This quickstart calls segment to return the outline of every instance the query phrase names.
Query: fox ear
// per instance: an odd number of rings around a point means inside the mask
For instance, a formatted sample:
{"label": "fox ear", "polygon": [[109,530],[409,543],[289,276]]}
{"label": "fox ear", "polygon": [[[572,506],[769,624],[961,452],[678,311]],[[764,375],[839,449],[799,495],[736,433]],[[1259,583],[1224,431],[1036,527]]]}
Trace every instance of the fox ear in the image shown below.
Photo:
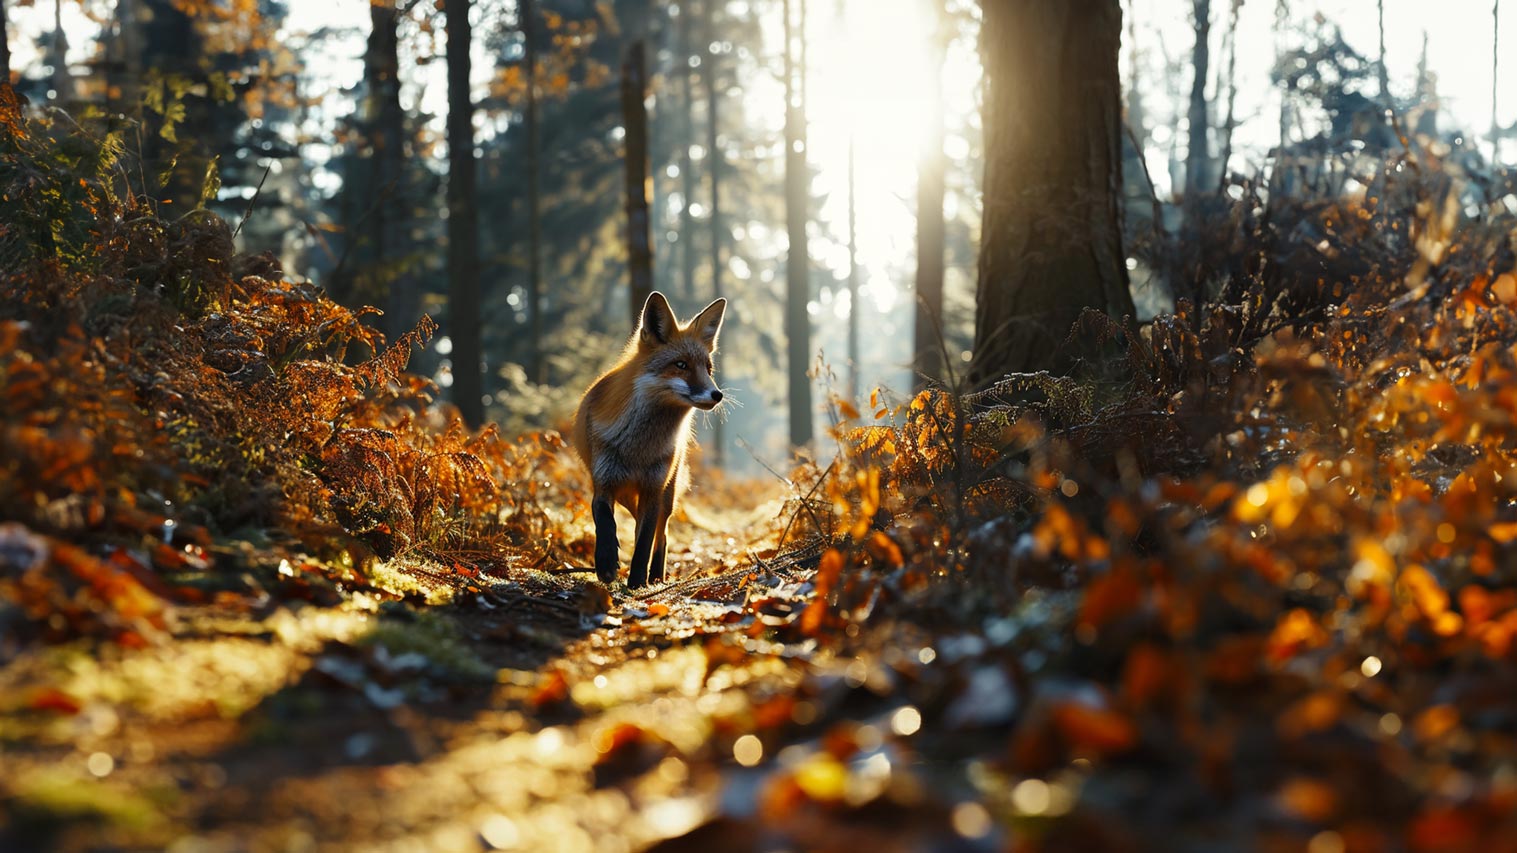
{"label": "fox ear", "polygon": [[666,343],[678,327],[676,319],[666,299],[660,292],[654,291],[648,297],[642,310],[639,331],[640,338],[644,343],[655,344]]}
{"label": "fox ear", "polygon": [[717,344],[717,338],[722,324],[726,303],[726,299],[717,299],[703,310],[691,321],[689,328],[696,331],[704,345],[711,351],[715,351]]}

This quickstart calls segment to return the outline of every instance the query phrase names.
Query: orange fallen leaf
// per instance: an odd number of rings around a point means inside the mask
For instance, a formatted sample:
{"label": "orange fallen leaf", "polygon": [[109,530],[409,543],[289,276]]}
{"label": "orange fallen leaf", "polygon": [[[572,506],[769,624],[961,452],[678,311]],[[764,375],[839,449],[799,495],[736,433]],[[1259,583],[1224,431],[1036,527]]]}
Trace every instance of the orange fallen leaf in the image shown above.
{"label": "orange fallen leaf", "polygon": [[1093,751],[1101,755],[1109,755],[1129,751],[1139,741],[1136,727],[1127,716],[1113,709],[1098,708],[1079,702],[1064,702],[1053,708],[1052,720],[1056,729],[1071,747]]}
{"label": "orange fallen leaf", "polygon": [[76,698],[65,692],[56,688],[46,687],[39,690],[30,697],[26,705],[30,710],[52,712],[71,716],[80,712],[82,705]]}
{"label": "orange fallen leaf", "polygon": [[1277,793],[1277,800],[1282,810],[1295,817],[1314,823],[1323,823],[1331,819],[1338,809],[1338,797],[1334,788],[1329,784],[1319,779],[1304,777],[1294,777],[1286,781]]}

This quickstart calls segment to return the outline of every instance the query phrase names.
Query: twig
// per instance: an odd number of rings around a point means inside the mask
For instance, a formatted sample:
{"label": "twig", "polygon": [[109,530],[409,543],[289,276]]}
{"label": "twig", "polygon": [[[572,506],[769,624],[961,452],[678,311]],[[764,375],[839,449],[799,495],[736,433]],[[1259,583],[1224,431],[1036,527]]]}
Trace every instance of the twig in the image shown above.
{"label": "twig", "polygon": [[263,186],[271,170],[273,161],[271,158],[252,196],[250,199],[243,215],[232,235],[232,239],[235,241],[243,226],[250,217],[253,207],[257,200],[261,192]]}
{"label": "twig", "polygon": [[1131,127],[1124,122],[1123,129],[1137,153],[1143,176],[1148,187],[1152,210],[1153,229],[1156,237],[1160,238],[1161,246],[1168,234],[1162,226],[1162,204],[1157,195],[1157,191],[1147,164],[1144,150]]}
{"label": "twig", "polygon": [[744,439],[738,438],[736,442],[738,446],[748,452],[753,460],[778,479],[788,487],[794,490],[794,484],[787,478],[758,456],[751,444]]}
{"label": "twig", "polygon": [[783,530],[777,544],[776,549],[782,548],[788,536],[789,531],[802,510],[806,510],[816,526],[819,534],[822,530],[822,525],[814,510],[810,509],[810,499],[831,474],[837,463],[837,458],[835,457],[807,494],[801,498],[801,507],[793,514]]}

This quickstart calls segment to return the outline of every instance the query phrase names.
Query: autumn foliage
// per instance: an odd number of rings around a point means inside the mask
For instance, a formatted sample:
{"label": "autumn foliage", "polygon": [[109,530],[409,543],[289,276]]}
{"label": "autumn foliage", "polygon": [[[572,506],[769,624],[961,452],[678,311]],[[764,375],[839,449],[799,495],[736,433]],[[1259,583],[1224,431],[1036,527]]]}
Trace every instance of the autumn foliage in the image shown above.
{"label": "autumn foliage", "polygon": [[[1434,158],[1406,156],[1415,168],[1388,161],[1363,198],[1302,202],[1245,196],[1212,236],[1235,250],[1210,305],[1187,304],[1144,325],[1091,318],[1071,333],[1102,338],[1115,356],[1078,377],[1015,375],[972,395],[934,387],[906,400],[836,401],[836,461],[799,467],[777,547],[753,555],[744,586],[781,563],[809,570],[805,602],[753,591],[729,614],[751,637],[852,654],[904,622],[940,644],[974,635],[957,667],[896,658],[900,687],[927,730],[984,734],[975,795],[1031,849],[1199,849],[1244,827],[1263,849],[1480,850],[1517,848],[1512,692],[1517,680],[1517,288],[1506,215],[1458,222],[1459,181]],[[393,342],[267,257],[235,254],[228,224],[203,210],[165,218],[121,164],[125,141],[107,128],[25,118],[11,99],[0,103],[0,644],[91,637],[137,646],[165,635],[178,603],[249,606],[266,593],[324,601],[366,586],[375,560],[396,560],[469,589],[520,568],[580,561],[588,554],[582,481],[555,432],[507,440],[467,430],[406,361],[435,329],[427,318]],[[857,738],[837,726],[813,756],[774,775],[760,793],[760,812],[777,827],[843,808]],[[638,727],[620,726],[597,745],[609,765],[641,768],[662,746]],[[780,694],[753,715],[757,734],[793,724],[795,698]],[[564,709],[574,696],[563,674],[532,689],[533,708]],[[713,671],[745,653],[714,638],[704,650]]]}
{"label": "autumn foliage", "polygon": [[490,430],[471,434],[436,398],[430,381],[404,372],[410,353],[436,330],[428,317],[388,346],[364,317],[329,300],[317,286],[288,279],[271,256],[235,254],[228,223],[202,209],[174,218],[161,216],[122,161],[123,138],[103,127],[70,127],[67,119],[26,120],[9,89],[1,89],[0,130],[0,411],[0,516],[9,522],[0,531],[0,592],[28,618],[5,630],[63,638],[87,632],[134,643],[161,629],[164,603],[252,595],[261,584],[293,583],[276,566],[304,566],[293,584],[363,584],[358,567],[402,553],[461,566],[540,557],[562,539],[545,535],[533,484],[506,495],[498,486],[548,465],[562,444],[551,434],[508,446]]}
{"label": "autumn foliage", "polygon": [[[1011,776],[1045,777],[1079,765],[1069,783],[1088,792],[1069,814],[1037,834],[1040,849],[1123,849],[1123,837],[1164,848],[1181,825],[1194,842],[1242,815],[1267,850],[1311,840],[1334,850],[1501,849],[1517,845],[1516,790],[1503,770],[1514,758],[1508,690],[1517,678],[1517,457],[1517,292],[1503,211],[1455,226],[1449,200],[1461,187],[1435,157],[1390,160],[1362,200],[1246,202],[1211,235],[1253,264],[1234,272],[1217,304],[1188,305],[1141,327],[1094,317],[1072,333],[1103,336],[1122,352],[1120,372],[1081,381],[1041,375],[1010,376],[986,393],[959,397],[932,388],[903,404],[863,412],[844,404],[841,437],[855,464],[836,478],[837,506],[860,520],[846,535],[844,577],[873,573],[873,585],[819,584],[844,612],[893,599],[920,618],[935,611],[948,621],[1053,610],[1059,630],[1050,636],[1024,629],[1009,641],[1022,654],[1007,676],[1026,690],[1003,765]],[[1009,815],[1030,815],[1007,786],[999,801]]]}

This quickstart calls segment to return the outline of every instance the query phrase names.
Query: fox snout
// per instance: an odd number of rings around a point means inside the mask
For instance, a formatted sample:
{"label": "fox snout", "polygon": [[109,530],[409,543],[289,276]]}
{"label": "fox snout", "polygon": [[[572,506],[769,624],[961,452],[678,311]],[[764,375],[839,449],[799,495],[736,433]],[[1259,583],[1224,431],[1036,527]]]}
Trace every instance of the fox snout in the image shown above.
{"label": "fox snout", "polygon": [[714,408],[723,398],[723,392],[713,384],[709,384],[709,378],[705,381],[698,379],[693,381],[683,378],[674,378],[669,384],[669,388],[679,398],[693,407],[708,411]]}
{"label": "fox snout", "polygon": [[700,393],[692,393],[689,397],[690,401],[698,408],[709,411],[721,402],[723,398],[723,394],[719,388],[711,387]]}

